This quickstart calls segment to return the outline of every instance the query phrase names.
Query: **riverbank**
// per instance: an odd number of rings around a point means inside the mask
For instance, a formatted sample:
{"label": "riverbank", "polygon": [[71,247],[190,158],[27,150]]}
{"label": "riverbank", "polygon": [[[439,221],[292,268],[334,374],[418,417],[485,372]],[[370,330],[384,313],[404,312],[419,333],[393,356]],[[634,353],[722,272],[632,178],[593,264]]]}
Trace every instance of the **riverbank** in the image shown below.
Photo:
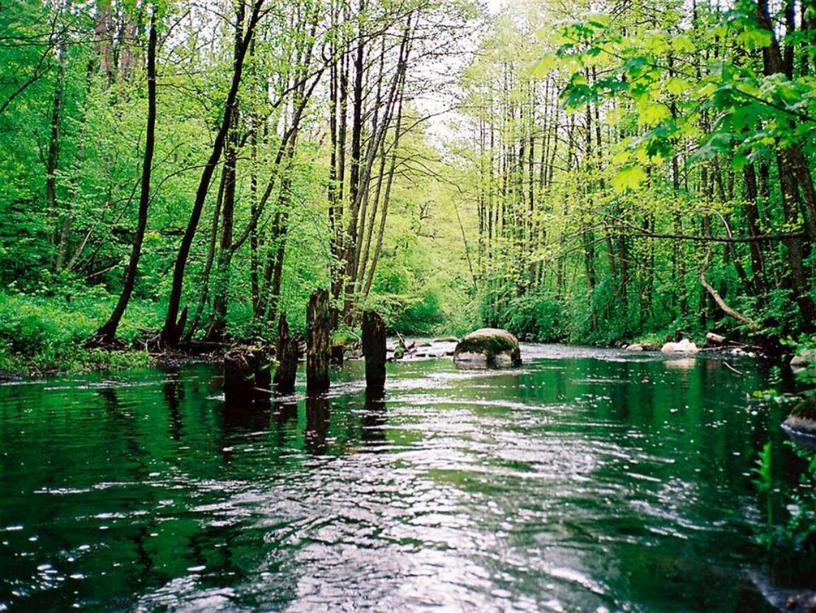
{"label": "riverbank", "polygon": [[[144,340],[162,325],[164,311],[162,303],[133,299],[117,335],[123,342],[123,349],[118,351],[85,348],[85,343],[111,311],[117,299],[100,288],[92,288],[74,293],[67,289],[56,295],[29,295],[0,292],[0,378],[53,375],[58,373],[73,374],[97,371],[110,371],[187,361],[206,361],[214,358],[200,353],[150,354]],[[618,347],[628,344],[657,349],[671,336],[667,331],[643,333],[605,343],[594,342],[590,339],[569,339],[569,344],[596,347]],[[430,334],[425,331],[417,335],[414,330],[402,330],[405,335],[442,338],[462,337],[462,329],[449,330],[443,323]],[[417,347],[414,355],[426,358],[449,353],[453,347],[446,347],[440,352]],[[691,337],[702,346],[704,334],[696,334]],[[480,327],[476,321],[471,329]]]}

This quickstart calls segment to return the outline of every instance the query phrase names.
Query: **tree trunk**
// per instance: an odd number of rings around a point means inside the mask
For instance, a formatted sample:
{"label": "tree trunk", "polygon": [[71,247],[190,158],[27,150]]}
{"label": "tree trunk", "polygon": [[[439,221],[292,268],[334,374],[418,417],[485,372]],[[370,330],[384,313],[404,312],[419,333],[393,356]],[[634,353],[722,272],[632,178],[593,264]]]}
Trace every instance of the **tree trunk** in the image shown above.
{"label": "tree trunk", "polygon": [[287,320],[285,314],[281,314],[279,322],[277,345],[277,357],[279,364],[274,377],[274,382],[276,390],[279,395],[291,395],[295,390],[295,385],[298,362],[298,338],[290,336]]}
{"label": "tree trunk", "polygon": [[156,49],[157,45],[156,18],[156,10],[153,6],[150,19],[147,61],[148,85],[148,109],[145,150],[143,163],[137,227],[123,288],[118,301],[111,315],[105,324],[97,331],[95,341],[103,345],[113,343],[120,322],[126,310],[133,291],[147,225],[150,196],[150,187],[153,157],[155,145],[156,103]]}
{"label": "tree trunk", "polygon": [[[52,105],[50,124],[50,134],[48,150],[46,161],[46,200],[49,216],[53,219],[58,219],[57,186],[57,173],[59,161],[62,116],[65,74],[65,48],[64,35],[62,35],[56,48],[58,67]],[[60,270],[63,262],[64,250],[61,240],[57,235],[57,231],[55,228],[50,236],[51,243],[57,250],[54,254],[54,264],[56,272]]]}
{"label": "tree trunk", "polygon": [[161,336],[162,343],[166,346],[173,347],[177,345],[183,330],[178,318],[181,302],[184,278],[187,262],[214,171],[223,151],[228,130],[232,122],[232,117],[243,71],[244,58],[258,21],[264,0],[255,0],[252,14],[248,23],[247,30],[236,58],[231,85],[225,104],[224,116],[213,146],[211,154],[200,179],[190,218],[181,243],[175,264],[171,292],[165,321]]}
{"label": "tree trunk", "polygon": [[[239,104],[237,98],[232,113],[225,150],[224,174],[225,180],[222,213],[220,248],[216,272],[212,321],[206,336],[207,340],[218,341],[223,339],[226,329],[226,320],[228,305],[229,277],[231,259],[229,252],[233,239],[233,229],[235,206],[238,149]],[[241,49],[245,14],[244,2],[239,2],[236,9],[233,55],[233,61],[237,65]]]}
{"label": "tree trunk", "polygon": [[307,392],[312,393],[324,393],[329,389],[330,383],[329,373],[330,361],[330,343],[331,319],[329,295],[326,290],[321,289],[314,292],[311,296],[307,311],[308,336],[307,341]]}
{"label": "tree trunk", "polygon": [[223,362],[225,402],[229,405],[240,404],[268,398],[271,390],[270,365],[265,349],[253,346],[243,346],[234,348],[225,354]]}
{"label": "tree trunk", "polygon": [[386,327],[380,315],[372,311],[365,311],[362,320],[362,347],[365,358],[367,391],[374,393],[383,393],[386,377]]}

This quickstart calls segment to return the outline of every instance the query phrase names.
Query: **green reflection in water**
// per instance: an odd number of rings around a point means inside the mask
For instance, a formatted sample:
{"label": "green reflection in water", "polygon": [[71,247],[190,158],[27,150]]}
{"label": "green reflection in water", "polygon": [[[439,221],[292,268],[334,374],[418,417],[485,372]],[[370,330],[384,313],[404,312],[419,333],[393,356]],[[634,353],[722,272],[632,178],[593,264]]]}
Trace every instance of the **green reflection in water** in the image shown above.
{"label": "green reflection in water", "polygon": [[[386,401],[368,398],[360,386],[363,366],[353,363],[338,375],[331,397],[244,407],[224,407],[213,368],[197,365],[177,372],[145,371],[105,379],[97,375],[0,386],[0,607],[39,609],[80,607],[105,609],[248,608],[303,610],[348,607],[406,610],[440,604],[454,609],[679,610],[736,611],[768,608],[747,574],[764,568],[764,552],[752,543],[752,531],[763,522],[749,474],[759,450],[771,438],[779,480],[795,480],[795,469],[779,428],[783,408],[748,400],[751,390],[769,387],[768,375],[752,362],[741,363],[742,377],[713,360],[673,361],[608,352],[590,353],[545,351],[522,369],[502,372],[459,371],[446,360],[391,365]],[[803,580],[786,568],[776,574],[791,581]]]}

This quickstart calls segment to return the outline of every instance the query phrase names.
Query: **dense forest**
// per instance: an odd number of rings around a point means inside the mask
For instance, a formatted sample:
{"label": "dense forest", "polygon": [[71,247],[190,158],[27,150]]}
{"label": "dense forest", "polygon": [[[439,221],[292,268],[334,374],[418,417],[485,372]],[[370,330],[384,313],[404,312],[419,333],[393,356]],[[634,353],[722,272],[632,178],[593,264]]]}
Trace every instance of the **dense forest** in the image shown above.
{"label": "dense forest", "polygon": [[[301,332],[309,293],[320,287],[330,291],[337,334],[354,332],[364,308],[377,308],[392,329],[407,334],[459,334],[484,324],[504,327],[528,340],[607,344],[718,332],[772,346],[814,332],[816,195],[811,171],[816,117],[816,8],[800,0],[580,2],[568,6],[554,0],[529,0],[501,5],[465,0],[220,0],[200,3],[166,0],[14,0],[0,8],[0,296],[0,369],[33,370],[84,363],[87,348],[132,346],[158,349],[274,337],[281,313]],[[94,361],[122,359],[95,350]]]}

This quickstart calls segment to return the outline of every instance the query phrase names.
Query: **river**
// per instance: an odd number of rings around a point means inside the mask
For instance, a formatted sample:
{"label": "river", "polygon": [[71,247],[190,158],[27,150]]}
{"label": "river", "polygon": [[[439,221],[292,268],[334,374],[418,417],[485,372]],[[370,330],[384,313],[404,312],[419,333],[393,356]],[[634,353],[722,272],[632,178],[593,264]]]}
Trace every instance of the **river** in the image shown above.
{"label": "river", "polygon": [[778,384],[774,372],[749,359],[728,359],[734,371],[719,358],[668,359],[657,354],[531,345],[524,347],[525,366],[508,371],[461,371],[449,359],[390,364],[385,402],[365,398],[361,363],[351,363],[336,373],[332,392],[324,399],[295,398],[265,407],[225,408],[215,368],[208,365],[12,382],[0,386],[0,610],[98,609],[103,610],[267,610],[642,611],[771,611],[751,577],[767,572],[763,550],[752,537],[765,521],[752,480],[758,452],[773,439],[775,471],[784,479],[795,480],[794,459],[779,428],[785,407],[752,399],[751,392]]}

